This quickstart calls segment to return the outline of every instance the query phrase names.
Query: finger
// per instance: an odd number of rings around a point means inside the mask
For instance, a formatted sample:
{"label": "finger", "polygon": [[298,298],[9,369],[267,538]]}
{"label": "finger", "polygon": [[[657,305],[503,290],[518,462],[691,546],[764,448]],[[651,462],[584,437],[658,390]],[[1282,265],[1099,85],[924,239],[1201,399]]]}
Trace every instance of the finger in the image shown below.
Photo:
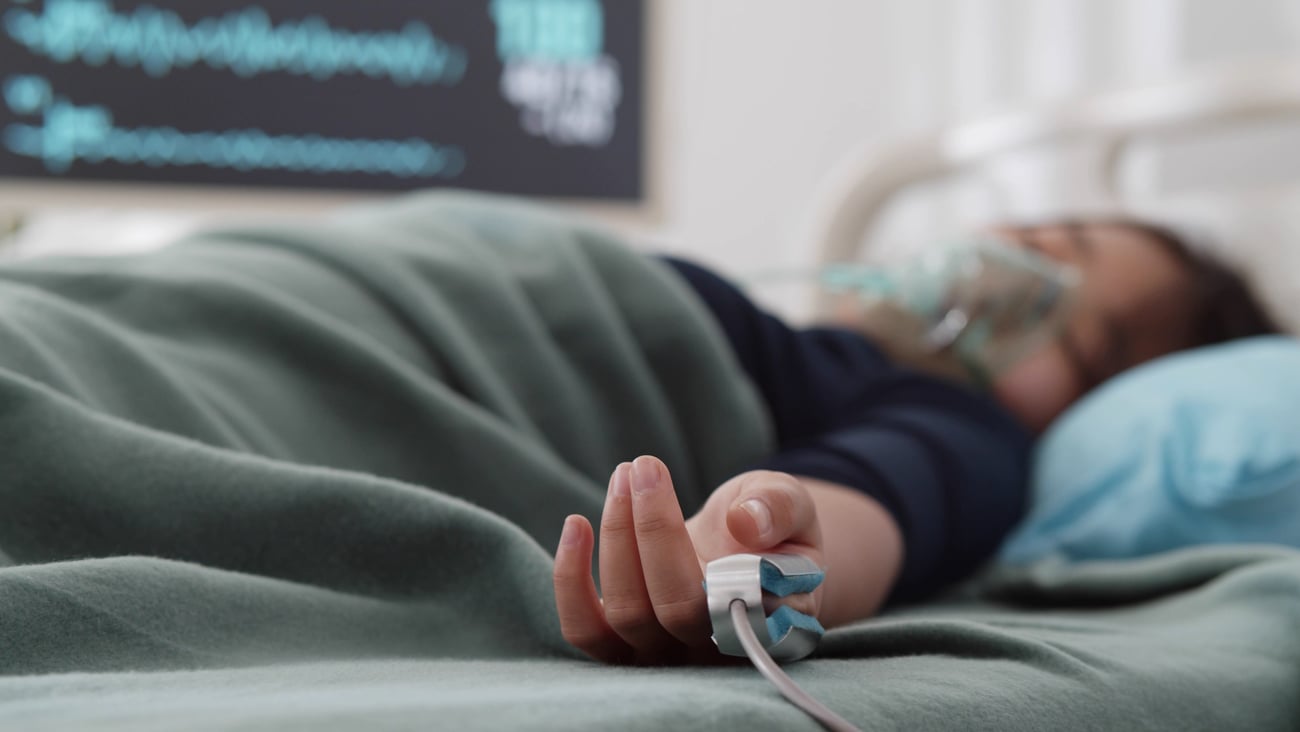
{"label": "finger", "polygon": [[794,477],[784,473],[764,471],[752,471],[739,477],[741,483],[727,513],[727,527],[737,541],[753,551],[769,549],[783,543],[812,546],[820,546],[820,530],[813,501],[806,488]]}
{"label": "finger", "polygon": [[633,463],[631,479],[632,506],[635,534],[647,591],[659,624],[673,636],[690,647],[708,644],[711,628],[701,568],[666,466],[653,456],[642,456]]}
{"label": "finger", "polygon": [[677,648],[677,642],[660,624],[655,614],[646,586],[636,539],[630,490],[631,463],[618,465],[611,480],[601,522],[599,564],[605,619],[620,637],[635,649],[639,660],[649,660],[668,649]]}
{"label": "finger", "polygon": [[566,519],[556,553],[553,577],[558,614],[563,637],[571,644],[596,660],[612,663],[628,660],[632,656],[631,649],[605,621],[602,605],[591,574],[591,559],[594,541],[593,529],[584,517],[573,514]]}

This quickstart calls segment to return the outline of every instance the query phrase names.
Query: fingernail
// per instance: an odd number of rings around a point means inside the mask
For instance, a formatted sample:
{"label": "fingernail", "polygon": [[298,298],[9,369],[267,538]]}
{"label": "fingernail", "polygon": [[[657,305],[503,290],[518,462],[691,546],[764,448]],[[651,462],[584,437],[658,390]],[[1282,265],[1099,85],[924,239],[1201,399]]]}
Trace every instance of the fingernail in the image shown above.
{"label": "fingernail", "polygon": [[659,483],[659,472],[658,465],[653,461],[647,458],[639,458],[631,465],[631,487],[633,492],[638,495],[644,495],[655,489]]}
{"label": "fingernail", "polygon": [[610,489],[610,495],[614,497],[625,497],[629,495],[629,473],[633,467],[630,463],[622,463],[617,466],[612,479]]}
{"label": "fingernail", "polygon": [[579,544],[579,539],[578,532],[576,528],[576,516],[568,516],[564,522],[560,539],[560,546],[569,547]]}
{"label": "fingernail", "polygon": [[740,507],[750,514],[756,525],[760,539],[767,539],[771,534],[773,527],[772,516],[770,510],[762,500],[755,498],[751,498],[741,503]]}

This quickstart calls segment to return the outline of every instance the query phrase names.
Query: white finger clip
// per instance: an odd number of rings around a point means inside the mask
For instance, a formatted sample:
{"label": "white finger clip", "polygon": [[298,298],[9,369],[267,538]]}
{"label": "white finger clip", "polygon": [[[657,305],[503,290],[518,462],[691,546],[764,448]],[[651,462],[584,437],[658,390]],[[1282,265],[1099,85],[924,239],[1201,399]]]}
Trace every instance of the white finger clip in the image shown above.
{"label": "white finger clip", "polygon": [[811,592],[825,579],[823,570],[806,557],[782,554],[737,554],[714,560],[706,565],[705,584],[715,644],[723,654],[748,657],[760,673],[772,683],[784,697],[826,728],[835,732],[859,732],[856,727],[800,688],[775,661],[791,662],[804,658],[816,648],[825,630],[815,618],[783,605],[767,617],[763,610],[763,592],[781,597],[796,593]]}
{"label": "white finger clip", "polygon": [[803,556],[788,554],[736,554],[710,561],[706,566],[705,583],[714,641],[721,653],[736,656],[747,656],[733,621],[732,604],[738,601],[745,605],[745,618],[767,653],[776,661],[789,662],[804,658],[815,649],[824,631],[817,619],[783,605],[769,616],[764,614],[763,597],[764,591],[780,597],[813,591],[822,581],[825,573],[813,561]]}

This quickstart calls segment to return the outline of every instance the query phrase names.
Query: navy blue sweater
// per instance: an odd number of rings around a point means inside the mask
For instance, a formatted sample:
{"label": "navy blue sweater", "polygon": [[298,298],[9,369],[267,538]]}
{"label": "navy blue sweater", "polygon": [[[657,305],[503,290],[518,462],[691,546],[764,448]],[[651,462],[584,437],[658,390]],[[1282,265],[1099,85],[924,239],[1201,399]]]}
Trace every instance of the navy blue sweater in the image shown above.
{"label": "navy blue sweater", "polygon": [[838,328],[794,329],[758,308],[734,286],[702,267],[672,257],[664,260],[687,281],[716,317],[740,362],[761,393],[773,420],[778,444],[776,453],[755,467],[831,481],[863,491],[879,502],[895,519],[904,537],[904,565],[891,601],[919,599],[965,576],[990,557],[1024,510],[1032,435],[990,398],[962,386],[895,365],[862,334]]}

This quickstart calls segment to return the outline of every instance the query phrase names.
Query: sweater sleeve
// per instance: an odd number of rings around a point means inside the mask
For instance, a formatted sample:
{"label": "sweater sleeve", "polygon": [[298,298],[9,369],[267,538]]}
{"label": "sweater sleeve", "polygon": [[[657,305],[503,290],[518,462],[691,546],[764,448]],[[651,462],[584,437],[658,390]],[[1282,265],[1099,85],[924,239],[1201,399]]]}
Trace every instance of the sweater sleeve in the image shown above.
{"label": "sweater sleeve", "polygon": [[794,329],[761,310],[729,282],[696,265],[669,258],[668,263],[693,287],[715,316],[747,374],[754,380],[772,415],[778,438],[778,452],[752,468],[770,469],[841,484],[872,496],[895,518],[904,538],[904,567],[891,599],[897,601],[919,599],[968,575],[990,557],[1024,511],[1031,435],[993,400],[962,386],[894,365],[859,333],[833,328]]}

